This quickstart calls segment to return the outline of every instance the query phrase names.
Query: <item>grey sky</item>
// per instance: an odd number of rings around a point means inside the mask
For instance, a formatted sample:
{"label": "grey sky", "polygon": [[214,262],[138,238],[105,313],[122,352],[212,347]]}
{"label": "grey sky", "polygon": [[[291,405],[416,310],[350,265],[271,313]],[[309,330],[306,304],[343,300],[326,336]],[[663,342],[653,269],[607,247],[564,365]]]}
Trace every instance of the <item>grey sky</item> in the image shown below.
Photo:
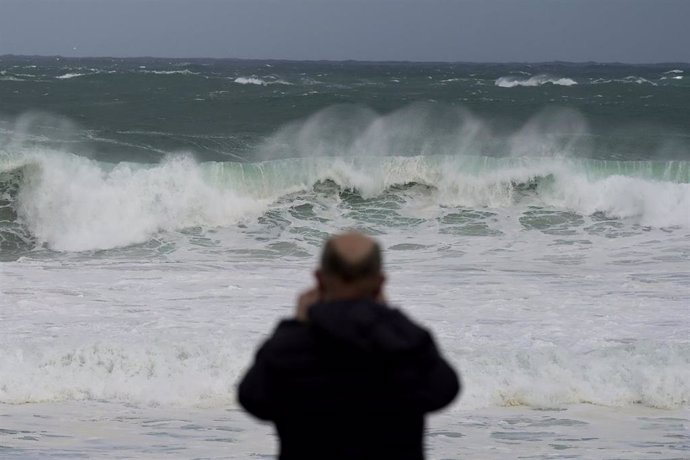
{"label": "grey sky", "polygon": [[0,53],[81,56],[233,57],[241,58],[454,61],[550,61],[651,62],[690,61],[690,0],[285,0],[0,0]]}

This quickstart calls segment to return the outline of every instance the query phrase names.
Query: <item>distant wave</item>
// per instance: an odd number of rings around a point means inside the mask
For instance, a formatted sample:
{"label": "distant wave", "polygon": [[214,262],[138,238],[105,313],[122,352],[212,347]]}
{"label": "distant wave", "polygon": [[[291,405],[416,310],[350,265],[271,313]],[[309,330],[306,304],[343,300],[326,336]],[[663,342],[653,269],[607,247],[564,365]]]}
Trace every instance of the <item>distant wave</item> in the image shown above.
{"label": "distant wave", "polygon": [[76,78],[84,76],[89,74],[77,73],[68,73],[58,76],[54,77],[57,79],[62,79],[60,80]]}
{"label": "distant wave", "polygon": [[234,83],[245,85],[255,85],[264,86],[276,84],[289,85],[292,84],[288,82],[283,80],[275,79],[277,80],[266,80],[255,77],[238,77],[234,79]]}
{"label": "distant wave", "polygon": [[38,77],[32,74],[20,73],[10,73],[6,70],[2,70],[0,73],[0,81],[29,81],[26,79],[34,79]]}
{"label": "distant wave", "polygon": [[616,79],[605,79],[601,78],[595,79],[590,82],[593,84],[609,84],[613,83],[632,84],[637,84],[639,85],[644,84],[648,84],[654,86],[658,86],[656,83],[645,78],[632,75],[634,76],[628,76],[624,78]]}
{"label": "distant wave", "polygon": [[522,78],[511,76],[501,77],[496,80],[495,85],[504,88],[510,88],[519,86],[528,87],[534,87],[549,84],[564,86],[569,86],[578,85],[575,80],[568,78],[557,78],[546,75],[537,75],[526,78]]}
{"label": "distant wave", "polygon": [[252,77],[239,77],[234,80],[235,83],[246,85],[247,84],[259,85],[263,85],[261,86],[267,85],[267,82],[261,79]]}
{"label": "distant wave", "polygon": [[623,79],[619,80],[616,81],[626,83],[645,84],[649,84],[653,86],[657,86],[657,84],[649,80],[642,77],[636,76],[628,76]]}
{"label": "distant wave", "polygon": [[138,71],[141,73],[151,74],[158,75],[200,75],[187,69],[183,70],[170,70],[166,71],[160,70],[144,70]]}

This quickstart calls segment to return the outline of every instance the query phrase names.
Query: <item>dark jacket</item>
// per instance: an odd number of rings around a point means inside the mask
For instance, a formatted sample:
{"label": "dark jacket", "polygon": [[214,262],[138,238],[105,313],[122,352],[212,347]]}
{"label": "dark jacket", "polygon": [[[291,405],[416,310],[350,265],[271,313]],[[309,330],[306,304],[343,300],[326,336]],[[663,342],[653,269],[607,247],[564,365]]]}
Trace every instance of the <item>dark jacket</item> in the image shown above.
{"label": "dark jacket", "polygon": [[259,350],[253,365],[239,385],[239,402],[245,409],[258,418],[274,422],[280,438],[280,460],[419,460],[424,458],[423,449],[424,414],[442,408],[451,402],[459,392],[459,382],[456,373],[440,355],[429,332],[412,322],[400,311],[368,300],[314,305],[309,312],[309,321],[284,320]]}

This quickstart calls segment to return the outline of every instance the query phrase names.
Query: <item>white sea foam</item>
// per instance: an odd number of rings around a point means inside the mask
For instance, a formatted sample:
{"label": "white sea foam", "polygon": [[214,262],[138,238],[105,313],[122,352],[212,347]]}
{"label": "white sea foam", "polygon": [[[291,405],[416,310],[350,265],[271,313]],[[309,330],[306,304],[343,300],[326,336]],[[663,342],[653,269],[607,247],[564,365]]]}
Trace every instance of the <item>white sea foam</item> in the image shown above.
{"label": "white sea foam", "polygon": [[583,403],[610,406],[622,406],[640,404],[645,406],[668,409],[687,406],[690,402],[690,348],[686,345],[660,345],[656,347],[624,345],[603,348],[580,354],[550,347],[519,351],[492,352],[484,349],[480,355],[462,359],[461,368],[465,370],[469,384],[463,401],[467,408],[494,406],[526,406],[548,408]]}
{"label": "white sea foam", "polygon": [[119,401],[149,405],[170,404],[179,405],[227,404],[233,400],[231,386],[238,377],[242,365],[229,349],[168,344],[169,348],[156,348],[148,344],[127,345],[102,343],[71,348],[61,347],[8,349],[0,346],[3,356],[0,360],[0,402],[13,404],[78,400],[102,400]]}
{"label": "white sea foam", "polygon": [[510,76],[505,77],[501,77],[496,80],[495,85],[504,88],[510,88],[519,86],[528,87],[532,87],[541,86],[547,84],[551,84],[561,86],[573,86],[578,84],[575,80],[568,78],[559,78],[546,75],[538,75],[527,78],[522,78]]}
{"label": "white sea foam", "polygon": [[[665,274],[685,269],[683,260],[662,262],[658,257],[679,246],[660,240],[664,232],[651,232],[628,241],[605,238],[581,246],[553,245],[562,237],[542,238],[538,232],[518,232],[503,238],[469,239],[410,229],[382,236],[389,250],[393,299],[417,319],[430,324],[446,355],[462,373],[464,390],[459,407],[464,410],[509,406],[552,408],[581,403],[618,407],[637,405],[667,409],[688,407],[690,403],[690,346],[687,342],[687,287],[680,273],[676,281]],[[59,261],[27,260],[6,267],[0,274],[13,282],[1,285],[0,299],[7,302],[5,333],[0,342],[0,402],[13,404],[81,400],[124,402],[137,405],[213,406],[233,404],[235,384],[250,361],[253,349],[281,316],[288,315],[296,284],[307,283],[312,260],[259,259],[252,257],[229,259],[229,250],[250,251],[261,244],[233,237],[207,255],[212,263],[203,262],[203,252],[182,251],[177,257],[159,262],[106,257]],[[438,250],[399,251],[395,243],[407,242],[414,241],[440,245]],[[551,258],[585,254],[582,266],[546,262]],[[635,256],[645,268],[617,270],[615,262]],[[287,241],[275,236],[270,243],[300,242],[294,234]]]}
{"label": "white sea foam", "polygon": [[[0,348],[0,403],[28,403],[79,400],[107,400],[149,405],[175,405],[179,406],[229,404],[234,400],[234,385],[246,364],[244,353],[239,354],[233,341],[201,343],[171,343],[159,338],[152,344],[129,344],[99,342],[74,348],[56,347]],[[544,408],[583,403],[621,407],[635,404],[666,409],[682,407],[690,404],[690,348],[680,345],[663,345],[648,347],[639,345],[602,348],[585,354],[579,354],[556,348],[513,351],[509,350],[483,350],[479,353],[462,354],[454,356],[465,377],[464,408],[469,409],[494,406],[526,406]]]}

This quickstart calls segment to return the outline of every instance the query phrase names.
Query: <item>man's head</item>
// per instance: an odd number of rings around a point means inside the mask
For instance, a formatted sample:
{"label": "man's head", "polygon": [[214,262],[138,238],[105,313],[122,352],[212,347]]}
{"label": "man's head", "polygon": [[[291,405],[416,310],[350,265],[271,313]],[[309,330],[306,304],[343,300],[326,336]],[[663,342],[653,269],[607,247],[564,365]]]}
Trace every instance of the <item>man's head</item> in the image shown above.
{"label": "man's head", "polygon": [[326,301],[343,300],[366,298],[379,299],[381,295],[385,277],[383,273],[381,249],[377,242],[365,235],[358,232],[348,232],[332,237],[326,242],[322,254],[320,267],[316,273],[322,299]]}

